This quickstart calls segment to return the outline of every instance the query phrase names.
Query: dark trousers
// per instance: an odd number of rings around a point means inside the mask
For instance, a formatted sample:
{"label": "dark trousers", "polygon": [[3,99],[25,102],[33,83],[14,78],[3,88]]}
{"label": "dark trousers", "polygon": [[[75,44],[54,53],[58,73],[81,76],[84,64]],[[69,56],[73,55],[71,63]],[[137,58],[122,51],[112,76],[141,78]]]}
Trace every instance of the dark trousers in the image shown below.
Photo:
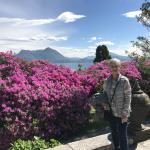
{"label": "dark trousers", "polygon": [[126,122],[122,123],[121,120],[122,119],[118,117],[114,117],[110,120],[112,121],[109,121],[111,130],[113,145],[114,143],[115,150],[128,150],[127,131],[127,125],[128,123]]}

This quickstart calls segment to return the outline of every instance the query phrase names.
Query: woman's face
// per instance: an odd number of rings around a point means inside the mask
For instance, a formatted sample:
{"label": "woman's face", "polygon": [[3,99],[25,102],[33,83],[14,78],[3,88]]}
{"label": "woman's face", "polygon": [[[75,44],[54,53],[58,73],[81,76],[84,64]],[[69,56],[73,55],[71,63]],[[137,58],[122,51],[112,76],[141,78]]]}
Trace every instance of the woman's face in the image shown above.
{"label": "woman's face", "polygon": [[120,65],[115,63],[111,63],[113,64],[110,64],[110,67],[112,74],[119,74],[120,72]]}

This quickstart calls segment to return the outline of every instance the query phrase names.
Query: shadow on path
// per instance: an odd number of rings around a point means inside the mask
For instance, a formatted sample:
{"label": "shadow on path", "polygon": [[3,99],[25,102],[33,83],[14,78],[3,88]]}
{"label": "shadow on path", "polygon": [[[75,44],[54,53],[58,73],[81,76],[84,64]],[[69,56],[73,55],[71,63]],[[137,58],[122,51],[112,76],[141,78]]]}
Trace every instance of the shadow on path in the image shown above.
{"label": "shadow on path", "polygon": [[[137,144],[131,144],[133,145],[129,145],[129,150],[136,150],[137,148]],[[112,137],[110,133],[107,138],[108,138],[108,140],[112,142]]]}
{"label": "shadow on path", "polygon": [[132,144],[134,145],[129,146],[129,150],[136,150],[137,148],[137,144]]}

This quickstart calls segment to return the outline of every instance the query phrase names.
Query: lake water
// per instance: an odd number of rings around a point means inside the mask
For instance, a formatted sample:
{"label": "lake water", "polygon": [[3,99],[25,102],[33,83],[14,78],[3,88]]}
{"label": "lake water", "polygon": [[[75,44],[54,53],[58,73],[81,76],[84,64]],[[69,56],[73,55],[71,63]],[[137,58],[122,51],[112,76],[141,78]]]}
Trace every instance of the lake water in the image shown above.
{"label": "lake water", "polygon": [[78,64],[82,64],[84,66],[81,68],[87,68],[91,66],[93,64],[91,63],[55,63],[58,65],[62,65],[70,68],[74,70],[77,70],[78,68]]}

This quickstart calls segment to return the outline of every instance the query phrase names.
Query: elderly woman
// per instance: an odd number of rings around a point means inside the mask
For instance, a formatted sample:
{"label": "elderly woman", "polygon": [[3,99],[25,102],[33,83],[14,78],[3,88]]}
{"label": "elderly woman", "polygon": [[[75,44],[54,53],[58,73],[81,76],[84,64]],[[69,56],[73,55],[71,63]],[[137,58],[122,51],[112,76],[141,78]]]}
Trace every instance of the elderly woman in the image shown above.
{"label": "elderly woman", "polygon": [[111,75],[104,81],[103,88],[107,95],[108,99],[108,103],[103,103],[104,110],[111,110],[112,114],[111,118],[109,120],[111,130],[112,138],[113,143],[115,150],[126,150],[128,149],[127,132],[128,117],[130,116],[131,108],[131,87],[128,78],[124,76],[120,73],[121,63],[119,59],[111,59],[109,64],[111,72]]}

